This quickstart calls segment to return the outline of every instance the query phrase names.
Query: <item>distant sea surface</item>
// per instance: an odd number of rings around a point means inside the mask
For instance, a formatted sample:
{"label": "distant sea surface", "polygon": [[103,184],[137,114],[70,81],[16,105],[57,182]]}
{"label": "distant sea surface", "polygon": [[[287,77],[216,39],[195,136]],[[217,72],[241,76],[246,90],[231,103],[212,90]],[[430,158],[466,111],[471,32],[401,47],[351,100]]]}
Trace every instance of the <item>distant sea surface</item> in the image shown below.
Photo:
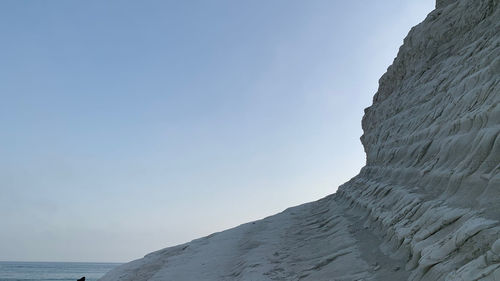
{"label": "distant sea surface", "polygon": [[86,277],[86,281],[94,281],[101,277],[110,270],[119,265],[118,263],[91,263],[69,262],[0,262],[0,281],[42,281],[75,281],[84,276]]}

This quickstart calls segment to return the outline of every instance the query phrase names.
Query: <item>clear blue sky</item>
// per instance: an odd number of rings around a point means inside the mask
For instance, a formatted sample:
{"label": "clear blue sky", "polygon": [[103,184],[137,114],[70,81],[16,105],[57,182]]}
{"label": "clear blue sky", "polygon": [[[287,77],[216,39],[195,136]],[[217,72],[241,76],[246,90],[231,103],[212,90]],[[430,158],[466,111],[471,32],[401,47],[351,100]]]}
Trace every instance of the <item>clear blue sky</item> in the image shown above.
{"label": "clear blue sky", "polygon": [[362,110],[370,105],[379,78],[390,64],[410,27],[421,21],[434,7],[434,0],[338,1],[333,0],[171,1],[30,1],[12,0],[0,2],[0,228],[0,260],[99,261],[127,261],[164,247],[173,245],[276,213],[290,206],[318,199],[334,192],[338,186],[357,174],[366,159],[360,142]]}

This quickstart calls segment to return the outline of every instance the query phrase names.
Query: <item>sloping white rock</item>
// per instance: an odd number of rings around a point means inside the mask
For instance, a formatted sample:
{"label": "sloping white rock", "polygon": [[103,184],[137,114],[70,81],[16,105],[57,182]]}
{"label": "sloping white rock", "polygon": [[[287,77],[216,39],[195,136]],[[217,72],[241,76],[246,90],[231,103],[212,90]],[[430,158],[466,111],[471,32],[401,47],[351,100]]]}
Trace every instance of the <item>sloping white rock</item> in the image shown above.
{"label": "sloping white rock", "polygon": [[367,163],[358,176],[341,186],[337,193],[321,200],[289,209],[277,215],[174,247],[158,251],[115,269],[103,277],[101,281],[136,280],[408,280],[485,281],[500,280],[500,4],[500,0],[438,0],[434,11],[420,24],[411,29],[393,63],[379,81],[379,88],[373,99],[373,105],[366,109],[362,124],[364,133],[361,139],[367,155]]}
{"label": "sloping white rock", "polygon": [[372,276],[373,267],[360,257],[362,253],[357,245],[357,239],[351,234],[354,228],[349,219],[342,216],[342,208],[330,197],[319,201],[288,209],[277,215],[205,237],[186,244],[158,251],[111,271],[102,280],[216,280],[369,280],[374,280]]}

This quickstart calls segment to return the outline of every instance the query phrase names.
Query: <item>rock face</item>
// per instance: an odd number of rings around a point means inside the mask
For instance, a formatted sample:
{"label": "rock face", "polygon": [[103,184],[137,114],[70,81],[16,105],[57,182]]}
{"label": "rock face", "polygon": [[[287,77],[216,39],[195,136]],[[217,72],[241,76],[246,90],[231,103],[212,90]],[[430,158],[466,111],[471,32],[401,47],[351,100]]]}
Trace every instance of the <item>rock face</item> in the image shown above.
{"label": "rock face", "polygon": [[178,246],[158,251],[115,269],[100,280],[106,281],[131,280],[404,280],[488,281],[500,280],[500,4],[500,0],[437,0],[436,8],[425,20],[410,31],[393,63],[379,81],[379,88],[373,99],[373,105],[366,109],[362,124],[364,133],[361,139],[367,155],[367,163],[358,175],[340,187],[337,193],[315,202],[288,209],[282,213]]}
{"label": "rock face", "polygon": [[436,8],[442,8],[447,5],[457,0],[436,0]]}

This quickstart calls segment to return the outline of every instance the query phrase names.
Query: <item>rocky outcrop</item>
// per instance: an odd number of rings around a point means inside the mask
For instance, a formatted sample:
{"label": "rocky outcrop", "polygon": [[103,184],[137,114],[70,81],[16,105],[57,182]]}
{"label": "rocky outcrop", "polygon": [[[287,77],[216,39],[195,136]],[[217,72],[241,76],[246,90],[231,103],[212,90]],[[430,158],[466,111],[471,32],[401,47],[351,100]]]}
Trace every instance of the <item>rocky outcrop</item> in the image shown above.
{"label": "rocky outcrop", "polygon": [[362,124],[364,133],[361,138],[367,157],[366,165],[358,175],[340,187],[337,193],[318,201],[289,209],[277,215],[171,248],[167,248],[115,269],[101,280],[408,280],[485,281],[500,280],[500,4],[500,0],[438,0],[434,11],[410,31],[393,63],[379,81],[379,88],[373,99],[373,105],[366,109]]}
{"label": "rocky outcrop", "polygon": [[361,139],[367,155],[367,163],[359,175],[341,187],[337,195],[337,200],[354,208],[364,210],[369,226],[384,237],[386,254],[407,260],[406,269],[411,271],[410,280],[500,280],[500,265],[491,245],[499,238],[500,200],[500,19],[499,1],[453,1],[430,13],[426,20],[411,30],[392,65],[380,80],[380,86],[371,107],[367,108],[362,122],[364,133]]}

